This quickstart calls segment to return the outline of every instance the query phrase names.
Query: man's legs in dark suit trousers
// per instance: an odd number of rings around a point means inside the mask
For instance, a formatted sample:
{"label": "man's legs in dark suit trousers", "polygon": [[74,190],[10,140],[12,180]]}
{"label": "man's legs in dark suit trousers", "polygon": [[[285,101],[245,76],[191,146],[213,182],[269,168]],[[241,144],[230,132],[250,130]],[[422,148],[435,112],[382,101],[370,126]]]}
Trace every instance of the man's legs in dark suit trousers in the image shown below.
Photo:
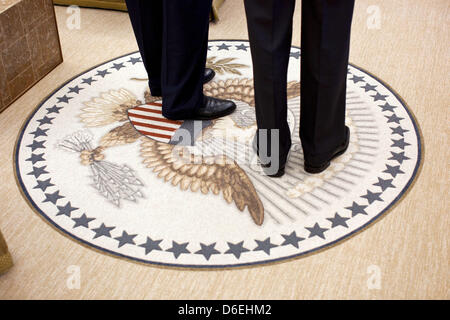
{"label": "man's legs in dark suit trousers", "polygon": [[163,115],[172,119],[182,119],[189,118],[197,109],[203,105],[203,81],[207,52],[209,21],[212,0],[126,0],[129,13],[138,44],[149,79],[149,85],[153,96],[163,96]]}
{"label": "man's legs in dark suit trousers", "polygon": [[[269,154],[273,143],[278,143],[278,141],[271,141],[271,129],[279,129],[279,166],[283,166],[291,146],[291,137],[287,119],[287,73],[290,54],[292,31],[292,18],[295,7],[295,0],[245,0],[245,5],[253,64],[256,118],[259,130],[267,130],[267,149]],[[266,162],[265,155],[260,153],[262,162]],[[262,146],[263,141],[258,140],[258,146]],[[277,155],[269,155],[273,157]]]}
{"label": "man's legs in dark suit trousers", "polygon": [[343,143],[346,138],[345,119],[346,97],[346,87],[350,41],[350,33],[354,4],[354,0],[303,0],[302,5],[302,43],[301,64],[302,68],[301,81],[301,114],[300,133],[305,159],[310,164],[321,164],[330,158],[337,147]]}
{"label": "man's legs in dark suit trousers", "polygon": [[[354,0],[304,0],[302,12],[302,49],[301,104],[301,137],[306,159],[319,162],[326,160],[337,146],[343,142],[345,133],[345,97],[350,31]],[[287,68],[290,55],[292,28],[292,18],[295,7],[295,0],[267,0],[263,1],[253,0],[245,0],[254,71],[256,112],[259,129],[280,129],[280,161],[286,158],[291,143],[286,116],[287,102],[286,96]]]}

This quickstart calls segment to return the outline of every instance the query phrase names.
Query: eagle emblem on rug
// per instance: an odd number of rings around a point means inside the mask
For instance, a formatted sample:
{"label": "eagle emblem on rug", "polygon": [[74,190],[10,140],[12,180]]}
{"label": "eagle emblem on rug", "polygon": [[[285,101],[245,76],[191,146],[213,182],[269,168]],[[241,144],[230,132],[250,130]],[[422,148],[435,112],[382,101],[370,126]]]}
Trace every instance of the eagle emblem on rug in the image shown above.
{"label": "eagle emblem on rug", "polygon": [[[161,113],[161,98],[151,96],[149,90],[144,93],[144,101],[139,100],[135,95],[125,88],[117,90],[111,90],[84,103],[80,118],[86,127],[100,127],[117,123],[117,126],[102,137],[97,148],[83,150],[81,157],[84,164],[90,164],[104,160],[102,156],[105,149],[116,146],[134,143],[140,141],[141,145],[140,152],[144,165],[165,182],[186,192],[200,192],[204,194],[222,195],[229,204],[233,203],[242,212],[247,208],[255,224],[262,225],[264,218],[264,207],[252,182],[240,165],[229,154],[217,153],[210,150],[206,155],[193,152],[190,146],[170,144],[172,137],[183,124],[183,121],[172,121],[164,118]],[[238,107],[236,112],[229,116],[211,121],[199,137],[196,137],[196,143],[208,145],[223,139],[232,137],[235,142],[246,143],[253,139],[256,129],[256,121],[254,107],[253,79],[243,78],[207,83],[204,88],[205,94],[225,99],[231,99],[237,102]],[[293,81],[288,84],[288,99],[300,96],[300,83]],[[173,156],[183,154],[185,159],[190,156],[189,162]],[[128,194],[126,200],[135,200],[134,196]]]}

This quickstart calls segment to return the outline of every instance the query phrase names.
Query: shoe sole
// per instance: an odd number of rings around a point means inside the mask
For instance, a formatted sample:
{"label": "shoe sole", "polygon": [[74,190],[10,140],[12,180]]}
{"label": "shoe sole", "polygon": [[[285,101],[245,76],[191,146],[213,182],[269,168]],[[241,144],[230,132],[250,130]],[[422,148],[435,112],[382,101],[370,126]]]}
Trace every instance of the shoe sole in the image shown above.
{"label": "shoe sole", "polygon": [[346,140],[346,144],[343,150],[340,151],[335,154],[328,162],[323,165],[319,167],[308,166],[306,163],[304,166],[304,168],[307,173],[313,174],[317,174],[322,172],[326,170],[331,164],[331,162],[346,152],[349,146],[350,140],[350,133],[348,128],[347,127],[348,135],[348,139]]}

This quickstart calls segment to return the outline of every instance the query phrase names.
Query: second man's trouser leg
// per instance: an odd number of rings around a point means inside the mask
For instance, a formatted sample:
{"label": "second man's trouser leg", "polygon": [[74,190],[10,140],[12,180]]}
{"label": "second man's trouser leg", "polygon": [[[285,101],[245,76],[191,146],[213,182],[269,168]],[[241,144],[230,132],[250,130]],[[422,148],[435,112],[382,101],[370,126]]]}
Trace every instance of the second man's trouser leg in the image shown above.
{"label": "second man's trouser leg", "polygon": [[141,53],[148,72],[151,89],[157,90],[158,71],[160,73],[159,77],[163,99],[163,115],[172,119],[183,119],[191,117],[196,110],[203,105],[203,82],[207,51],[209,23],[209,16],[211,9],[212,0],[153,0],[149,1],[137,0],[127,0],[127,4]]}
{"label": "second man's trouser leg", "polygon": [[350,34],[354,3],[354,0],[303,0],[302,5],[302,48],[301,61],[302,65],[301,86],[301,120],[300,131],[305,159],[312,164],[319,164],[329,159],[332,153],[345,139],[345,122],[346,88],[350,41]]}
{"label": "second man's trouser leg", "polygon": [[[295,7],[295,0],[245,0],[245,5],[253,63],[256,117],[259,130],[268,129],[268,150],[271,150],[272,143],[279,143],[280,166],[285,163],[291,144],[291,137],[287,119],[287,73],[291,47],[292,31],[292,20]],[[272,129],[279,129],[279,141],[271,141],[270,133]],[[263,141],[258,141],[259,147]]]}

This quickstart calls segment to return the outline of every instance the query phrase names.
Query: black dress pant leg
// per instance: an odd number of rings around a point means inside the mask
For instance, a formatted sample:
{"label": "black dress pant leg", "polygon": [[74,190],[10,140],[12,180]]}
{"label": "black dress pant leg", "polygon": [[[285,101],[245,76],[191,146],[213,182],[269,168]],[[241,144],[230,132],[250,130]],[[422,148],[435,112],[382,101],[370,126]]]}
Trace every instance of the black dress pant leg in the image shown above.
{"label": "black dress pant leg", "polygon": [[[267,149],[271,158],[270,151],[273,143],[279,143],[279,164],[284,165],[291,146],[291,137],[287,119],[287,73],[291,47],[293,14],[295,9],[295,0],[244,0],[248,24],[248,28],[253,64],[256,118],[259,132],[266,129],[267,135]],[[279,141],[272,141],[271,136],[273,129],[279,130]],[[257,139],[259,147],[263,142]]]}
{"label": "black dress pant leg", "polygon": [[301,79],[301,115],[300,134],[302,142],[305,160],[312,164],[319,164],[327,160],[335,149],[345,140],[345,132],[346,87],[350,41],[350,33],[354,4],[354,0],[303,0],[302,5],[302,41],[301,66],[302,70]]}
{"label": "black dress pant leg", "polygon": [[149,1],[137,0],[126,0],[128,10],[133,28],[144,65],[148,74],[149,81],[149,85],[152,95],[157,96],[162,96],[161,75],[162,52],[163,26],[163,0],[153,0]]}
{"label": "black dress pant leg", "polygon": [[164,23],[163,31],[162,73],[163,115],[172,119],[183,119],[190,118],[197,109],[203,106],[204,95],[203,90],[204,71],[207,55],[209,24],[209,19],[212,6],[212,0],[163,0]]}
{"label": "black dress pant leg", "polygon": [[209,17],[212,5],[212,0],[126,0],[136,37],[149,77],[150,88],[153,95],[159,95],[157,91],[159,84],[163,100],[163,115],[171,119],[184,119],[189,118],[195,113],[197,109],[203,106],[203,83],[207,52],[209,24]]}

